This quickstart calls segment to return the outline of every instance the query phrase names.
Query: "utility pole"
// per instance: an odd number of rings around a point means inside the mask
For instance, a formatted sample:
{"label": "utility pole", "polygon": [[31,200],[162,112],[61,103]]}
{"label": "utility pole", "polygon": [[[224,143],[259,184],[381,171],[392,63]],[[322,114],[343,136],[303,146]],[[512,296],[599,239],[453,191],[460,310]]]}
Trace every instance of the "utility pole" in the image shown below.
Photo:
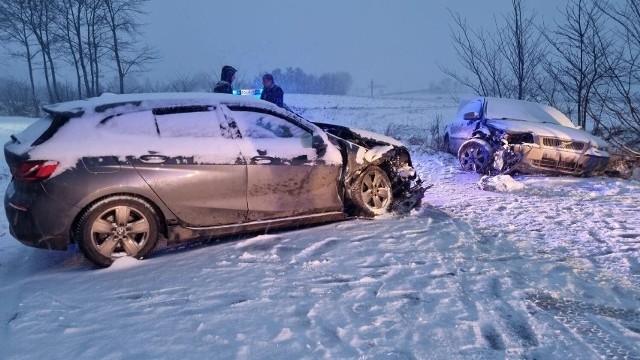
{"label": "utility pole", "polygon": [[374,96],[374,89],[383,89],[387,87],[384,85],[378,85],[374,83],[373,78],[370,83],[370,94],[372,99]]}

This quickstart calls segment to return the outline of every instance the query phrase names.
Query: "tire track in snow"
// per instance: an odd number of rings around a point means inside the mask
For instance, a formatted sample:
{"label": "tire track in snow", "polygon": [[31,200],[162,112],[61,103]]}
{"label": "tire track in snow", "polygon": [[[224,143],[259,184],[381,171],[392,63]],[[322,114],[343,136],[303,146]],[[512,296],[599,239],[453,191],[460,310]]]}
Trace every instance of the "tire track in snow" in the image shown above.
{"label": "tire track in snow", "polygon": [[529,300],[539,308],[552,314],[556,320],[572,330],[576,335],[584,339],[586,344],[604,358],[611,359],[640,359],[640,347],[629,345],[633,343],[626,341],[629,336],[623,334],[612,326],[607,326],[612,321],[616,321],[630,332],[636,334],[636,345],[640,339],[640,310],[623,309],[581,302],[569,299],[560,299],[544,293],[535,293],[528,296]]}

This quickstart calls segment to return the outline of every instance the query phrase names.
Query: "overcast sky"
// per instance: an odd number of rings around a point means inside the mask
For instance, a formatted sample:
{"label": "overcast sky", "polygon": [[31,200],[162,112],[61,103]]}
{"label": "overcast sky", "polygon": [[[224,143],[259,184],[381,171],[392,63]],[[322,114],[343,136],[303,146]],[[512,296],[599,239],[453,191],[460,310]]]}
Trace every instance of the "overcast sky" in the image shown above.
{"label": "overcast sky", "polygon": [[[419,89],[443,77],[437,65],[457,66],[454,51],[449,36],[450,17],[447,10],[458,11],[475,25],[485,24],[492,27],[493,17],[508,10],[510,0],[272,0],[186,0],[182,1],[150,0],[144,38],[159,50],[163,58],[147,76],[151,78],[171,78],[179,72],[185,74],[200,71],[218,72],[223,63],[232,65],[240,70],[240,77],[252,78],[257,72],[278,67],[302,67],[306,72],[347,71],[353,75],[356,88],[365,86],[370,80],[387,85],[387,91]],[[528,6],[537,11],[548,23],[565,0],[530,0]],[[21,72],[9,63],[4,69]]]}

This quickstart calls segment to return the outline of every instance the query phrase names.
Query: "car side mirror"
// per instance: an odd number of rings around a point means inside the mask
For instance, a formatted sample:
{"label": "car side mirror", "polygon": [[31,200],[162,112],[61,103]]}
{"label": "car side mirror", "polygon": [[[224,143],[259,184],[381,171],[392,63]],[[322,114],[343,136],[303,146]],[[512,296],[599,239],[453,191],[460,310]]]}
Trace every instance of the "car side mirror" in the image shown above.
{"label": "car side mirror", "polygon": [[326,153],[327,145],[324,141],[322,137],[318,135],[313,135],[312,140],[312,146],[316,151],[317,155],[321,157],[322,156]]}
{"label": "car side mirror", "polygon": [[463,117],[465,121],[466,120],[471,120],[469,121],[477,120],[480,118],[480,114],[475,112],[467,112],[469,113],[465,113]]}

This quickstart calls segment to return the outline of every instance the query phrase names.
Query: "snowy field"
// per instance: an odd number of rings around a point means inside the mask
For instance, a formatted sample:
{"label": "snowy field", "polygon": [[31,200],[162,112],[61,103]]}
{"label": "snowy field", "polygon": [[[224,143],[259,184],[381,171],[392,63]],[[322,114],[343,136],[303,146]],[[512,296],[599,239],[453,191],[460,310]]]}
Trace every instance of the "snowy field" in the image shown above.
{"label": "snowy field", "polygon": [[[605,178],[525,177],[484,180],[494,191],[479,190],[480,176],[460,172],[453,155],[428,153],[416,148],[413,159],[423,179],[436,185],[427,193],[425,206],[406,216],[386,216],[372,221],[357,220],[230,241],[162,250],[145,260],[120,259],[110,269],[96,270],[77,253],[51,252],[24,247],[9,236],[3,209],[0,219],[0,359],[135,359],[216,358],[248,359],[345,358],[378,359],[597,359],[601,358],[640,359],[640,182]],[[448,120],[458,105],[447,96],[418,99],[376,99],[290,95],[285,100],[312,120],[339,123],[384,132],[389,123],[405,126],[401,137],[418,135],[440,114]],[[6,139],[29,120],[6,117],[0,121],[0,136]],[[9,178],[4,160],[0,166],[0,186],[5,187]]]}

